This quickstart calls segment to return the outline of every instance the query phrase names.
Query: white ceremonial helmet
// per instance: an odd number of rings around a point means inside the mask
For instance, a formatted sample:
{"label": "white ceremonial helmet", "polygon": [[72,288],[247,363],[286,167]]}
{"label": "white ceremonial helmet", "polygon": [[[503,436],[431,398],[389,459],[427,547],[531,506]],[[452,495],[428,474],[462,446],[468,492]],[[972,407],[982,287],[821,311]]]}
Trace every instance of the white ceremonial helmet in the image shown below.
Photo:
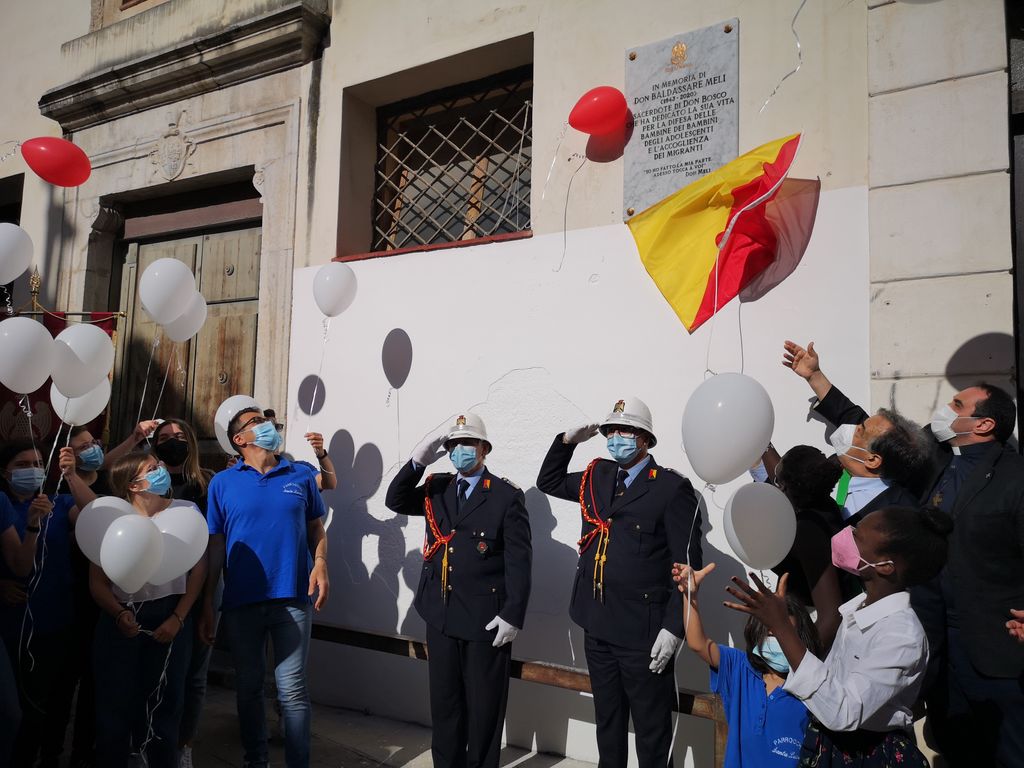
{"label": "white ceremonial helmet", "polygon": [[476,439],[482,441],[485,445],[485,450],[488,454],[492,450],[492,446],[488,439],[485,425],[483,421],[478,415],[471,413],[459,414],[448,427],[448,433],[445,439],[444,448],[448,451],[450,441],[457,439]]}
{"label": "white ceremonial helmet", "polygon": [[600,425],[600,431],[606,437],[610,426],[623,426],[641,429],[650,435],[650,447],[655,447],[657,440],[653,431],[652,418],[650,410],[646,404],[638,398],[633,397],[618,400],[614,405],[612,410]]}
{"label": "white ceremonial helmet", "polygon": [[262,414],[262,408],[252,397],[244,395],[234,395],[224,400],[217,409],[214,420],[215,428],[215,434],[222,450],[227,454],[234,455],[234,450],[231,437],[227,432],[230,422],[238,412],[247,409],[256,409]]}

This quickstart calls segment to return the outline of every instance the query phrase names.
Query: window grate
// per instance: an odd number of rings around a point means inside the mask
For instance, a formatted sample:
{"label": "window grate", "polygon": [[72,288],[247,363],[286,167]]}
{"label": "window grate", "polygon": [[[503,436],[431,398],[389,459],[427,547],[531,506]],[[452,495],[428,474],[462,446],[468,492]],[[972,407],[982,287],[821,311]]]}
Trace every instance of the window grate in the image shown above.
{"label": "window grate", "polygon": [[438,91],[379,109],[373,219],[373,250],[381,251],[459,241],[530,229],[530,195],[532,144],[532,67],[525,67],[486,79]]}

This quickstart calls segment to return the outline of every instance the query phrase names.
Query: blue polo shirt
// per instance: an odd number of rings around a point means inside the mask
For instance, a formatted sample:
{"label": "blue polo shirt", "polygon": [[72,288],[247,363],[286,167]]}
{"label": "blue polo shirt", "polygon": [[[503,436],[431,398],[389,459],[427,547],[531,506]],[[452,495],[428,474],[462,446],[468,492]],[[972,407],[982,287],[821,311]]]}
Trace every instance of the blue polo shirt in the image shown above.
{"label": "blue polo shirt", "polygon": [[[54,506],[51,517],[39,523],[45,530],[46,557],[39,582],[29,598],[33,621],[32,632],[39,634],[50,634],[67,628],[73,621],[73,607],[71,557],[71,530],[69,512],[75,505],[71,495],[62,494],[49,497]],[[19,502],[0,493],[0,508],[5,507],[10,511],[0,511],[0,532],[6,529],[8,522],[13,525],[20,539],[24,539],[28,513],[32,498]],[[0,611],[0,624],[6,637],[16,637],[20,633],[24,606],[4,606]],[[27,581],[17,578],[0,557],[0,579],[16,580],[27,588]],[[36,563],[40,563],[43,545],[37,542]]]}
{"label": "blue polo shirt", "polygon": [[326,514],[313,474],[282,457],[274,468],[263,474],[241,461],[213,477],[208,488],[207,520],[210,535],[224,534],[226,557],[222,608],[227,609],[275,599],[307,599],[309,574],[312,566],[307,540],[307,523]]}
{"label": "blue polo shirt", "polygon": [[739,768],[764,767],[777,768],[796,766],[808,719],[808,713],[804,703],[779,686],[768,696],[762,676],[750,663],[744,651],[719,644],[720,663],[718,670],[711,669],[710,689],[721,696],[728,723],[728,738],[724,764],[725,768]]}

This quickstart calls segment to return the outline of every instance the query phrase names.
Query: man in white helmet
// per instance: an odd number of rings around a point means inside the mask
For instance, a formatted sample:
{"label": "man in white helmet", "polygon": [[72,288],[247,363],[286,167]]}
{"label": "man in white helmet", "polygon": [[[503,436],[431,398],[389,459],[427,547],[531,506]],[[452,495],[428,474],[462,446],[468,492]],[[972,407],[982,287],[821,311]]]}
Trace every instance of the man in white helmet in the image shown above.
{"label": "man in white helmet", "polygon": [[[508,691],[512,641],[523,626],[530,591],[532,550],[530,528],[522,490],[508,481],[491,474],[483,462],[492,449],[482,418],[467,412],[455,419],[439,433],[422,441],[388,487],[385,503],[393,512],[426,517],[426,532],[421,575],[414,604],[427,626],[432,727],[432,755],[435,768],[498,768]],[[443,446],[456,472],[432,474],[419,484],[427,466],[439,458]]]}
{"label": "man in white helmet", "polygon": [[[629,719],[633,719],[639,768],[664,768],[669,762],[672,734],[672,713],[675,696],[673,657],[684,635],[682,602],[673,595],[672,562],[687,562],[696,569],[702,568],[701,535],[697,498],[689,481],[675,471],[659,466],[648,452],[656,443],[650,411],[637,397],[618,400],[602,424],[586,424],[557,435],[545,458],[536,485],[547,494],[580,504],[582,523],[580,553],[570,605],[570,617],[585,630],[585,650],[592,685],[601,768],[627,765]],[[583,472],[568,472],[575,446],[600,432],[605,436],[612,460],[594,459]]]}

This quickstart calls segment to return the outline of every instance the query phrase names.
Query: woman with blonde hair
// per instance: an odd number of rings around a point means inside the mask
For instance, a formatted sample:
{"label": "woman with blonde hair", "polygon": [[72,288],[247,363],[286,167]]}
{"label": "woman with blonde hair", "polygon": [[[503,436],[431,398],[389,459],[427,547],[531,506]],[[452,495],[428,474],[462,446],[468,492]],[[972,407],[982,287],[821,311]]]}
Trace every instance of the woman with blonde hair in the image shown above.
{"label": "woman with blonde hair", "polygon": [[[189,612],[202,591],[206,573],[205,554],[190,572],[162,585],[147,584],[132,595],[123,592],[94,564],[90,571],[90,590],[102,613],[97,627],[94,647],[97,688],[97,765],[125,768],[133,750],[143,755],[149,768],[176,768],[178,761],[178,731],[183,705],[183,691],[193,636]],[[134,452],[116,460],[110,470],[110,485],[114,493],[130,502],[138,514],[155,519],[172,505],[196,505],[170,497],[171,479],[166,467],[151,454]]]}

